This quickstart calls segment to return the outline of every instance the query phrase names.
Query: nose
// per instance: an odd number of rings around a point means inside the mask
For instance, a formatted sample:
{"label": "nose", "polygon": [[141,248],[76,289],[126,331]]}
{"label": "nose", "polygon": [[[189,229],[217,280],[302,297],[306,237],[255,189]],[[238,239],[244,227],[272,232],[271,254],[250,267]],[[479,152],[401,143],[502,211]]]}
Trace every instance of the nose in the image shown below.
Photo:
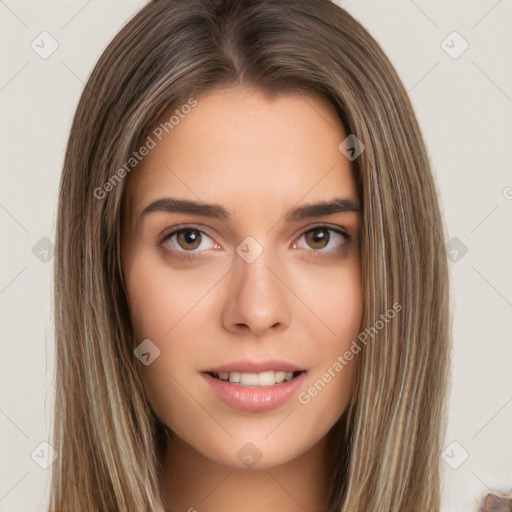
{"label": "nose", "polygon": [[251,264],[236,254],[230,280],[227,285],[224,306],[222,310],[222,320],[225,330],[238,334],[248,331],[257,336],[263,335],[270,329],[278,331],[286,330],[290,322],[291,312],[289,303],[291,292],[287,289],[286,278],[279,264],[274,260],[270,261],[270,251],[264,250]]}

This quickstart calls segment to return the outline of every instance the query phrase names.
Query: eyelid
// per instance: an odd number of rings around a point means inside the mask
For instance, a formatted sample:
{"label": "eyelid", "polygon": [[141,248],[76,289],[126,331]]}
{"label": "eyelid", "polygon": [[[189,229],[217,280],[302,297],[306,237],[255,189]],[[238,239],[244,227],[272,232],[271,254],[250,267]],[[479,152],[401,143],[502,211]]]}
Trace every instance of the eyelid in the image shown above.
{"label": "eyelid", "polygon": [[347,229],[339,225],[335,224],[331,224],[327,222],[319,222],[305,228],[301,228],[300,235],[304,234],[317,228],[323,227],[334,231],[344,235],[349,239],[350,235]]}

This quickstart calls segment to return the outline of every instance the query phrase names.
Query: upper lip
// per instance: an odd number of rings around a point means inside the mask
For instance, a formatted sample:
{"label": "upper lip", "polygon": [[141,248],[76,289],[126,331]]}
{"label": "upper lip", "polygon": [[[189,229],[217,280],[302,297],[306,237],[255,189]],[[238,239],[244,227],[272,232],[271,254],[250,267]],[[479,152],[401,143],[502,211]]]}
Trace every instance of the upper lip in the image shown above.
{"label": "upper lip", "polygon": [[280,371],[290,371],[294,372],[299,371],[304,371],[306,370],[286,361],[280,360],[269,360],[263,361],[243,360],[226,363],[207,369],[204,373],[236,372],[259,373],[271,370]]}

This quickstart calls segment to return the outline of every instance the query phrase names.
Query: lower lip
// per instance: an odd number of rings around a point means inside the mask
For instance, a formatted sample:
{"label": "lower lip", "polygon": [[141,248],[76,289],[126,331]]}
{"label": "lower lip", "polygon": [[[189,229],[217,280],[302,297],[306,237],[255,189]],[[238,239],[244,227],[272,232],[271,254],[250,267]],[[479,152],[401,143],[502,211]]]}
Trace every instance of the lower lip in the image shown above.
{"label": "lower lip", "polygon": [[202,375],[218,398],[231,407],[242,411],[259,412],[267,411],[275,409],[286,403],[298,390],[304,382],[306,372],[304,372],[293,379],[273,386],[254,387],[242,386],[218,379],[206,373]]}

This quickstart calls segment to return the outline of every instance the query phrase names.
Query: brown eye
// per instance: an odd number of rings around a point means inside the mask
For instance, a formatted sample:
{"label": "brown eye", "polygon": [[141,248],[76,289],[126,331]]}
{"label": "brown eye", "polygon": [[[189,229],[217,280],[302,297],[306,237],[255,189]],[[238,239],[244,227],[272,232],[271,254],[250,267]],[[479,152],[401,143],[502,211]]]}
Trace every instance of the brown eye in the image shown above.
{"label": "brown eye", "polygon": [[198,230],[189,229],[185,229],[177,232],[177,241],[180,246],[184,249],[196,249],[201,242],[201,236]]}
{"label": "brown eye", "polygon": [[344,255],[348,247],[351,238],[349,234],[342,229],[333,228],[327,225],[321,225],[308,230],[301,235],[300,240],[305,239],[305,245],[303,240],[300,244],[295,244],[293,248],[298,248],[305,249],[314,256],[323,257],[340,257]]}
{"label": "brown eye", "polygon": [[314,249],[321,249],[325,247],[328,243],[330,238],[329,232],[330,230],[322,227],[320,228],[316,228],[306,233],[305,234],[306,240],[309,246]]}
{"label": "brown eye", "polygon": [[206,250],[214,248],[216,245],[212,238],[202,230],[186,226],[181,226],[161,235],[157,241],[157,245],[162,247],[168,254],[178,257],[194,257],[198,256]]}

